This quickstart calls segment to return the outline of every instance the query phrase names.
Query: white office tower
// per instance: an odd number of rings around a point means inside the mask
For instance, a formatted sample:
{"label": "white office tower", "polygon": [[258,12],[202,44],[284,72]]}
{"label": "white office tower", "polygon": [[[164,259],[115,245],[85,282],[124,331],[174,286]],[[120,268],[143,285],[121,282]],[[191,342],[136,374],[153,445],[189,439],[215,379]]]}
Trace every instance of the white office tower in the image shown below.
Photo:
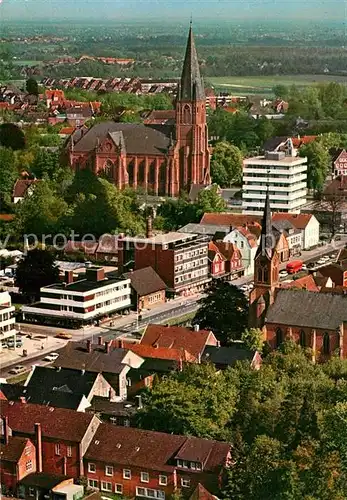
{"label": "white office tower", "polygon": [[269,186],[269,190],[271,207],[271,212],[282,212],[299,213],[302,206],[306,204],[307,182],[307,158],[299,157],[293,146],[291,139],[288,139],[285,144],[284,151],[267,151],[264,156],[259,156],[245,159],[243,163],[243,181],[242,210],[244,214],[262,215],[266,196],[267,186]]}

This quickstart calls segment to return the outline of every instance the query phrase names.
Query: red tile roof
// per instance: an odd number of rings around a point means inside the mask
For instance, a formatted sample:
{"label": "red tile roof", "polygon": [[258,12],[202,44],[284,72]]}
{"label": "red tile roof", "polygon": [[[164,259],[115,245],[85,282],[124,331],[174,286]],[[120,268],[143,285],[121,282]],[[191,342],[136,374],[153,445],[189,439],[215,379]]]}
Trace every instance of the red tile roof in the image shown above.
{"label": "red tile roof", "polygon": [[163,359],[167,360],[193,362],[197,361],[197,358],[184,349],[178,349],[163,347],[154,347],[149,345],[143,344],[136,344],[128,342],[124,342],[123,347],[130,350],[141,357],[146,358]]}
{"label": "red tile roof", "polygon": [[313,135],[310,136],[297,137],[293,137],[292,139],[293,145],[295,148],[299,148],[300,146],[308,144],[316,140],[317,136]]}
{"label": "red tile roof", "polygon": [[236,227],[235,230],[236,230],[242,235],[246,238],[251,248],[255,248],[258,246],[256,238],[254,235],[249,229],[242,226],[240,227]]}
{"label": "red tile roof", "polygon": [[216,497],[209,492],[201,483],[199,483],[190,497],[189,500],[216,500],[217,497]]}
{"label": "red tile roof", "polygon": [[317,285],[314,279],[314,278],[311,274],[309,275],[308,275],[293,281],[289,283],[284,283],[280,284],[281,288],[296,288],[305,289],[309,291],[318,292],[320,289]]}
{"label": "red tile roof", "polygon": [[65,127],[60,130],[59,135],[70,135],[74,132],[75,128],[73,127]]}
{"label": "red tile roof", "polygon": [[14,214],[0,214],[0,220],[8,222],[14,220],[15,216]]}
{"label": "red tile roof", "polygon": [[29,187],[38,183],[42,181],[41,180],[35,179],[28,180],[20,179],[21,180],[17,180],[14,186],[13,191],[13,197],[18,198],[23,198],[26,194]]}
{"label": "red tile roof", "polygon": [[194,356],[197,357],[202,354],[206,345],[216,345],[216,340],[212,332],[205,330],[194,331],[188,328],[176,326],[169,326],[154,324],[148,324],[140,342],[140,343],[153,346],[164,347],[171,349],[184,349]]}
{"label": "red tile roof", "polygon": [[222,212],[220,213],[205,213],[201,219],[200,224],[205,224],[222,225],[235,227],[239,226],[250,225],[256,223],[261,224],[261,216],[246,215],[227,212]]}
{"label": "red tile roof", "polygon": [[55,408],[27,403],[2,401],[0,408],[0,415],[3,417],[7,416],[9,420],[9,426],[14,433],[33,435],[35,431],[34,424],[37,422],[41,423],[42,435],[46,437],[74,442],[80,442],[84,436],[93,419],[95,420],[95,429],[100,421],[92,414],[79,412],[67,409]]}
{"label": "red tile roof", "polygon": [[30,440],[27,438],[10,436],[8,444],[0,443],[0,461],[4,461],[13,462],[17,463],[21,457],[27,444]]}
{"label": "red tile roof", "polygon": [[226,260],[225,256],[224,256],[220,250],[214,242],[210,241],[208,247],[209,258],[212,260],[215,256],[217,253],[223,259],[221,260]]}
{"label": "red tile roof", "polygon": [[240,251],[235,244],[234,244],[230,242],[216,241],[215,244],[218,248],[222,255],[228,260],[230,260],[234,258],[242,259],[242,256]]}
{"label": "red tile roof", "polygon": [[[86,459],[129,466],[155,470],[173,472],[176,467],[174,460],[177,455],[188,461],[188,455],[194,461],[200,461],[204,458],[204,471],[218,473],[226,463],[230,452],[230,444],[198,438],[194,438],[124,427],[118,427],[111,424],[102,423],[99,427],[85,455]],[[187,447],[187,453],[182,451]]]}
{"label": "red tile roof", "polygon": [[301,230],[305,229],[308,224],[311,220],[313,216],[312,214],[302,214],[280,213],[273,213],[272,217],[272,221],[286,220],[290,222],[296,228]]}

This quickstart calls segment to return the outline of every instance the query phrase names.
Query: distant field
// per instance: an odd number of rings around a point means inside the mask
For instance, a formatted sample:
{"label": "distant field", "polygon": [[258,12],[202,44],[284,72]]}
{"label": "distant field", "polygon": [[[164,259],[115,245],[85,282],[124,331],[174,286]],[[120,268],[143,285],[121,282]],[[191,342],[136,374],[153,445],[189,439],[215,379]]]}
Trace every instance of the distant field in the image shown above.
{"label": "distant field", "polygon": [[24,60],[16,59],[12,61],[14,65],[33,66],[38,66],[42,65],[42,61],[32,60]]}
{"label": "distant field", "polygon": [[279,84],[290,86],[294,85],[301,87],[324,82],[327,83],[334,81],[345,84],[347,85],[347,76],[319,75],[282,75],[284,76],[244,77],[231,76],[229,77],[208,77],[205,79],[215,87],[232,90],[236,94],[251,94],[264,93],[271,94],[273,86]]}

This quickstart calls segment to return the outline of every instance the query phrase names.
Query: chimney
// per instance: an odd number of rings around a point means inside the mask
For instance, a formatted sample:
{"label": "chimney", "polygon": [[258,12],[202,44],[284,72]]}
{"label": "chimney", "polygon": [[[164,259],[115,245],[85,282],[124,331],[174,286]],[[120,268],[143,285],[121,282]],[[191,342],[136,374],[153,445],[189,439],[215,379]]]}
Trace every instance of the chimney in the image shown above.
{"label": "chimney", "polygon": [[3,417],[3,432],[5,444],[7,445],[9,444],[10,428],[9,430],[8,416],[4,416],[6,417]]}
{"label": "chimney", "polygon": [[87,342],[87,352],[90,353],[91,353],[92,349],[92,344],[91,340],[88,339]]}
{"label": "chimney", "polygon": [[64,276],[64,281],[66,284],[70,284],[73,283],[73,271],[71,270],[67,271],[65,271]]}
{"label": "chimney", "polygon": [[36,451],[37,472],[42,472],[42,437],[41,424],[39,423],[35,423]]}
{"label": "chimney", "polygon": [[100,336],[98,338],[98,345],[103,345],[103,338],[104,337]]}
{"label": "chimney", "polygon": [[199,331],[199,324],[195,324],[194,327],[194,331],[197,332]]}
{"label": "chimney", "polygon": [[108,355],[110,353],[111,347],[111,343],[110,341],[106,341],[105,344],[105,351]]}
{"label": "chimney", "polygon": [[86,268],[86,278],[88,281],[97,282],[101,281],[105,279],[105,272],[104,268],[100,267],[93,267],[89,268]]}
{"label": "chimney", "polygon": [[142,400],[142,396],[140,395],[136,395],[137,404],[137,408],[140,409],[144,408],[143,407]]}
{"label": "chimney", "polygon": [[147,218],[146,225],[146,237],[148,238],[152,238],[153,236],[153,220],[151,215],[150,214]]}
{"label": "chimney", "polygon": [[63,458],[63,475],[66,476],[67,476],[67,458],[65,455]]}

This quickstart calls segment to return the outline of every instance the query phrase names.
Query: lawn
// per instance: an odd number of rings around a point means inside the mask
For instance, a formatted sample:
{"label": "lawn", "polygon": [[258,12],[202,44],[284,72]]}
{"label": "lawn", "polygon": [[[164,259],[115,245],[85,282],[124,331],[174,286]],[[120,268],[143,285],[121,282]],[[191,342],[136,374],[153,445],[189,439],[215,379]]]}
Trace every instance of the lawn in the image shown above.
{"label": "lawn", "polygon": [[229,90],[236,94],[250,94],[263,93],[271,94],[273,86],[280,84],[288,86],[294,85],[301,87],[321,83],[328,83],[334,81],[341,83],[347,84],[347,77],[330,75],[298,75],[264,76],[259,76],[239,77],[235,76],[225,77],[207,77],[206,81],[211,83],[214,87],[225,90]]}

